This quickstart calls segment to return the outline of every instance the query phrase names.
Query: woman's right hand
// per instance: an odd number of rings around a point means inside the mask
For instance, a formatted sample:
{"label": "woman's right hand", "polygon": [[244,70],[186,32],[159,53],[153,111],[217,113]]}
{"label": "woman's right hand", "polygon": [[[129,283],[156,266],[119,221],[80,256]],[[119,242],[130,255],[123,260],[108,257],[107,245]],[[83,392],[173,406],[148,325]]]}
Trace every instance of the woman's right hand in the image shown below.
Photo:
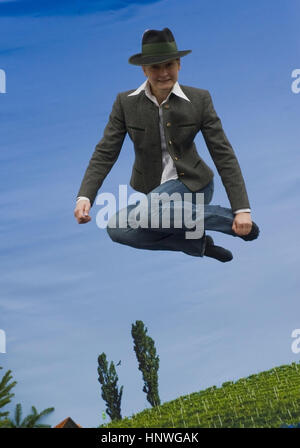
{"label": "woman's right hand", "polygon": [[74,210],[74,215],[77,220],[78,223],[81,224],[89,222],[92,219],[89,215],[89,211],[91,207],[90,202],[88,199],[81,199],[77,201],[76,206]]}

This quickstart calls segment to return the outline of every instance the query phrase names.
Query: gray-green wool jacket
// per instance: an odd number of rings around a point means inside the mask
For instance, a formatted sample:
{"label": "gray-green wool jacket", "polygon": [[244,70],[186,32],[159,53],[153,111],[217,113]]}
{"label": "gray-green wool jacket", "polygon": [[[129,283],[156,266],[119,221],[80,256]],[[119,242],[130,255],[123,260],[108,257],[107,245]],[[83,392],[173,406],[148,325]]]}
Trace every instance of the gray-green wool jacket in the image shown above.
{"label": "gray-green wool jacket", "polygon": [[[208,90],[187,86],[179,85],[190,101],[185,100],[172,93],[167,101],[163,106],[163,122],[168,151],[174,162],[180,180],[192,191],[196,191],[206,186],[213,177],[214,173],[211,169],[198,154],[194,140],[197,133],[201,131],[211,156],[223,183],[233,212],[239,209],[250,208],[245,184],[239,164],[232,147],[223,130],[221,122],[214,108],[211,96]],[[117,94],[108,122],[104,130],[103,136],[95,148],[86,170],[77,196],[85,196],[89,198],[92,206],[98,191],[107,175],[118,158],[127,131],[134,145],[135,157],[130,180],[130,184],[134,190],[147,194],[160,184],[162,173],[162,153],[159,126],[159,109],[145,94],[144,90],[133,96],[128,96],[134,89]]]}

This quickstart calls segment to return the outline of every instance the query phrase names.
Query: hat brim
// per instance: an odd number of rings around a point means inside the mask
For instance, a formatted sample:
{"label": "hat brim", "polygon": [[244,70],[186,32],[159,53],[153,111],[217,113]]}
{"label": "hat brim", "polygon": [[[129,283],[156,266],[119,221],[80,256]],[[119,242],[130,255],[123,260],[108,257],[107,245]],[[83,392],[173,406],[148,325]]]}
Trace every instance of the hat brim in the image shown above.
{"label": "hat brim", "polygon": [[182,57],[190,53],[191,53],[192,50],[186,50],[182,51],[178,51],[174,53],[169,53],[168,55],[148,56],[143,56],[141,52],[132,56],[128,59],[128,62],[133,65],[139,65],[137,66],[146,65],[144,66],[149,65],[166,62],[175,59],[179,57]]}

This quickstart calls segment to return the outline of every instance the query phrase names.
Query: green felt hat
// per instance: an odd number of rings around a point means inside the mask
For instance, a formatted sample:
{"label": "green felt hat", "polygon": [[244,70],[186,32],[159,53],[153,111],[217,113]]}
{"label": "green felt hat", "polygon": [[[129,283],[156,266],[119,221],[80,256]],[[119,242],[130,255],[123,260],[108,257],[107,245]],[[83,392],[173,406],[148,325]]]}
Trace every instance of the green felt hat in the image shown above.
{"label": "green felt hat", "polygon": [[142,52],[131,56],[128,61],[130,64],[137,65],[149,65],[162,63],[180,57],[185,56],[193,50],[188,50],[178,51],[176,43],[173,34],[169,28],[165,28],[162,30],[146,30],[143,35],[142,40]]}

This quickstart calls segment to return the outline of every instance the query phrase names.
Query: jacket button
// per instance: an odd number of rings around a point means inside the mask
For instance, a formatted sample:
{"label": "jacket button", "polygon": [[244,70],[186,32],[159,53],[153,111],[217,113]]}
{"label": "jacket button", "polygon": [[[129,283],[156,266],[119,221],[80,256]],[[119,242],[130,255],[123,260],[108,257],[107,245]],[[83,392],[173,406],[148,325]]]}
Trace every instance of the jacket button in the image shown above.
{"label": "jacket button", "polygon": [[165,104],[164,107],[166,109],[170,108],[169,107],[169,104]]}
{"label": "jacket button", "polygon": [[182,176],[185,174],[183,173],[178,173]]}
{"label": "jacket button", "polygon": [[175,156],[175,158],[174,156],[175,160],[178,160],[178,157]]}
{"label": "jacket button", "polygon": [[169,122],[167,122],[166,126],[169,127],[171,126],[171,123]]}
{"label": "jacket button", "polygon": [[172,141],[170,139],[168,143],[169,143],[170,146],[172,143]]}

